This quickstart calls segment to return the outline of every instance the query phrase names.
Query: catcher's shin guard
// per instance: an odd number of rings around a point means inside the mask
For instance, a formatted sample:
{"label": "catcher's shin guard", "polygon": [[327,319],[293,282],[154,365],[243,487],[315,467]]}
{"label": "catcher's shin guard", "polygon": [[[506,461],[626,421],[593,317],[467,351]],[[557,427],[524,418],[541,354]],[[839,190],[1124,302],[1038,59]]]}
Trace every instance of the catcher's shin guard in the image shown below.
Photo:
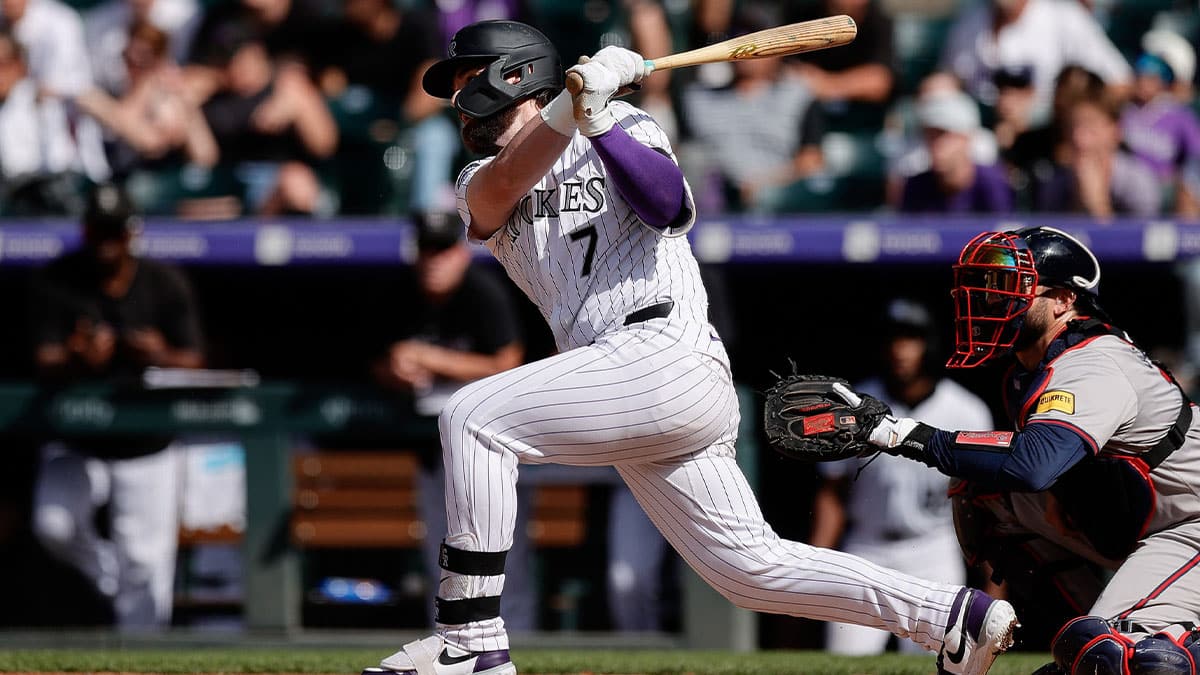
{"label": "catcher's shin guard", "polygon": [[1071,620],[1061,628],[1052,643],[1051,650],[1054,661],[1066,675],[1127,675],[1127,663],[1133,647],[1132,641],[1112,628],[1106,620],[1096,616],[1082,616]]}

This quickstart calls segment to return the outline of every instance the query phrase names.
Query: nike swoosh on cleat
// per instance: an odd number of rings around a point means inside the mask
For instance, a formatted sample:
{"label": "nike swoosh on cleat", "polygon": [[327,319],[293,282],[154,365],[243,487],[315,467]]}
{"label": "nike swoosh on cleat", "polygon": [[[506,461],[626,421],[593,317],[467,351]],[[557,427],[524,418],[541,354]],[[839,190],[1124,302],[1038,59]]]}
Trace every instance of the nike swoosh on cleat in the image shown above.
{"label": "nike swoosh on cleat", "polygon": [[443,650],[438,657],[438,662],[442,665],[456,665],[473,658],[477,658],[477,655],[469,652],[461,656],[449,656],[446,650]]}

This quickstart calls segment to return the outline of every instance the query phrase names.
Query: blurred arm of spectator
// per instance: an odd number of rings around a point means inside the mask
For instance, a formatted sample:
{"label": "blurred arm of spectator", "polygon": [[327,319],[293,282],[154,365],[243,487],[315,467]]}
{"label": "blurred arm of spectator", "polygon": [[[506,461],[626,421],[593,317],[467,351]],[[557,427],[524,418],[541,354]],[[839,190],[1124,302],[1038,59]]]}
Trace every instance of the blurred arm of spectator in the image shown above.
{"label": "blurred arm of spectator", "polygon": [[799,74],[813,90],[816,96],[823,100],[854,100],[872,103],[881,103],[885,102],[893,86],[894,78],[890,68],[879,64],[867,64],[856,66],[841,72],[826,71],[814,65],[802,63],[797,65]]}
{"label": "blurred arm of spectator", "polygon": [[[734,13],[735,0],[693,0],[692,4],[693,22],[700,35],[715,38],[725,39]],[[701,44],[694,47],[705,46]]]}
{"label": "blurred arm of spectator", "polygon": [[827,478],[821,483],[814,496],[812,531],[808,541],[812,546],[833,549],[837,549],[847,526],[847,511],[846,504],[849,498],[850,486],[849,478],[841,477],[839,478]]}
{"label": "blurred arm of spectator", "polygon": [[410,90],[404,101],[403,112],[405,119],[411,122],[417,122],[439,112],[445,108],[445,102],[429,95],[424,90],[421,83],[421,77],[427,68],[434,63],[436,59],[430,59],[420,64],[411,82]]}
{"label": "blurred arm of spectator", "polygon": [[35,315],[34,329],[37,334],[35,348],[35,366],[39,376],[49,379],[55,379],[98,372],[104,369],[113,358],[116,347],[116,336],[110,326],[84,318],[77,319],[71,331],[64,335],[55,335],[46,316],[56,308],[53,302],[45,303],[53,294],[42,288],[37,294],[35,302],[41,305]]}
{"label": "blurred arm of spectator", "polygon": [[490,354],[453,349],[417,339],[409,339],[395,343],[389,349],[387,355],[375,365],[376,377],[384,384],[418,390],[429,386],[435,377],[439,377],[459,382],[468,382],[495,374],[521,365],[524,353],[520,343],[511,343]]}
{"label": "blurred arm of spectator", "polygon": [[252,123],[257,130],[270,134],[278,134],[292,127],[309,153],[319,158],[332,156],[337,144],[337,128],[332,116],[321,95],[309,79],[306,70],[298,64],[280,65],[272,95],[255,110],[252,116]]}
{"label": "blurred arm of spectator", "polygon": [[887,102],[895,84],[892,23],[875,0],[825,0],[824,4],[805,12],[789,15],[788,21],[805,21],[831,15],[844,14],[851,16],[859,26],[859,37],[851,44],[837,49],[801,55],[794,62],[795,71],[821,100],[845,100],[879,104]]}
{"label": "blurred arm of spectator", "polygon": [[216,142],[198,106],[186,95],[182,74],[169,60],[166,34],[146,22],[132,26],[124,53],[129,89],[125,95],[115,98],[96,87],[75,98],[80,107],[132,147],[143,157],[157,159],[176,149],[181,150],[190,162],[203,166],[214,166],[218,161],[218,151]]}
{"label": "blurred arm of spectator", "polygon": [[[629,22],[632,41],[632,49],[648,59],[653,59],[668,55],[674,51],[672,38],[664,9],[661,4],[652,0],[625,0],[629,14]],[[663,71],[645,79],[642,83],[641,93],[644,100],[648,99],[670,105],[667,99],[670,80],[670,71]]]}

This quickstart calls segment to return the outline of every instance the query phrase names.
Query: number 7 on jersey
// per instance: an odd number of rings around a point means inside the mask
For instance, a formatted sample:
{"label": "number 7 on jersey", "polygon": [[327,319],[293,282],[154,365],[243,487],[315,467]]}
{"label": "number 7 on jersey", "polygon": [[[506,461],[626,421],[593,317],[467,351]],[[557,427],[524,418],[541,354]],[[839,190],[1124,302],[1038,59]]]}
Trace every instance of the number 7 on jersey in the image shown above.
{"label": "number 7 on jersey", "polygon": [[588,240],[583,264],[581,270],[581,276],[585,277],[590,274],[598,236],[596,226],[590,225],[570,233],[570,239],[573,241],[579,241],[586,237]]}

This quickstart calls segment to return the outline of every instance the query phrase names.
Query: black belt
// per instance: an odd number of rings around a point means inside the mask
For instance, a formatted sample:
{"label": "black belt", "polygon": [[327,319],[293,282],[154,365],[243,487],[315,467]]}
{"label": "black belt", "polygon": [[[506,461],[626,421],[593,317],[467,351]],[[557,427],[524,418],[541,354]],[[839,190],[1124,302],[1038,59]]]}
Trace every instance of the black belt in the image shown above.
{"label": "black belt", "polygon": [[670,300],[648,306],[628,314],[625,319],[623,325],[628,326],[632,324],[641,322],[657,318],[664,318],[668,317],[673,309],[674,303]]}

